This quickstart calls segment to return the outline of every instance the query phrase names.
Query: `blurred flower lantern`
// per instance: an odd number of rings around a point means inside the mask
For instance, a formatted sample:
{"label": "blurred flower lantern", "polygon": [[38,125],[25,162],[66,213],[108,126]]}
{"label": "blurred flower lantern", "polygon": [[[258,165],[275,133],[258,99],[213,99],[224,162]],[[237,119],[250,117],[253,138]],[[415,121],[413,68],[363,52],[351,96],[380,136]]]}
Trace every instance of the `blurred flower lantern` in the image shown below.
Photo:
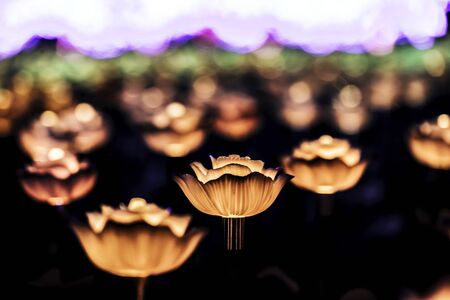
{"label": "blurred flower lantern", "polygon": [[185,263],[195,250],[205,235],[205,231],[193,229],[188,231],[188,227],[191,220],[189,215],[182,216],[171,214],[168,209],[163,209],[154,204],[150,204],[141,198],[132,198],[127,206],[121,206],[117,209],[105,205],[101,206],[101,212],[93,212],[87,213],[89,226],[77,224],[72,226],[82,246],[88,257],[95,266],[102,270],[121,277],[130,277],[138,279],[138,300],[144,299],[144,293],[145,281],[147,277],[167,273],[175,270]]}
{"label": "blurred flower lantern", "polygon": [[65,205],[84,197],[92,190],[96,182],[97,175],[94,169],[85,161],[80,162],[72,153],[66,152],[60,148],[53,148],[48,151],[47,160],[39,160],[26,167],[21,174],[20,178],[20,182],[25,192],[36,201],[46,203],[55,206]]}
{"label": "blurred flower lantern", "polygon": [[201,127],[205,109],[197,107],[185,105],[179,102],[172,102],[163,106],[162,109],[154,113],[149,119],[150,122],[153,126],[153,130],[148,130],[143,133],[143,137],[149,148],[170,157],[180,157],[185,156],[200,147],[203,143],[207,134],[205,129]]}
{"label": "blurred flower lantern", "polygon": [[[361,158],[361,150],[352,147],[348,141],[334,138],[325,134],[317,140],[311,141],[304,141],[298,147],[294,149],[291,155],[283,158],[283,165],[287,173],[293,175],[292,183],[298,187],[323,195],[331,195],[351,188],[357,184],[366,169],[367,162]],[[322,197],[321,213],[326,215],[331,213],[331,203],[332,199]]]}
{"label": "blurred flower lantern", "polygon": [[218,96],[212,104],[215,115],[213,122],[213,127],[215,132],[231,140],[237,141],[246,139],[251,135],[259,128],[261,121],[256,100],[252,97],[245,94],[234,92],[224,92],[222,95]]}
{"label": "blurred flower lantern", "polygon": [[304,129],[312,125],[318,117],[319,113],[317,106],[314,102],[313,93],[311,85],[304,81],[297,81],[290,85],[286,92],[283,93],[283,101],[279,112],[282,120],[288,125],[295,130]]}
{"label": "blurred flower lantern", "polygon": [[51,111],[45,111],[26,128],[19,132],[19,141],[23,149],[33,159],[46,154],[49,148],[58,147],[74,153],[87,153],[96,149],[106,143],[109,137],[109,127],[104,119],[90,104],[85,103],[81,103],[73,107],[68,108],[58,113]]}
{"label": "blurred flower lantern", "polygon": [[441,114],[435,121],[426,121],[412,129],[409,135],[409,147],[411,152],[416,160],[425,165],[434,169],[439,169],[446,170],[450,169],[450,117],[446,114]]}
{"label": "blurred flower lantern", "polygon": [[367,125],[369,118],[369,112],[366,106],[362,102],[362,94],[359,88],[353,85],[347,85],[341,89],[338,95],[333,102],[333,117],[336,125],[343,133],[350,134],[357,134]]}

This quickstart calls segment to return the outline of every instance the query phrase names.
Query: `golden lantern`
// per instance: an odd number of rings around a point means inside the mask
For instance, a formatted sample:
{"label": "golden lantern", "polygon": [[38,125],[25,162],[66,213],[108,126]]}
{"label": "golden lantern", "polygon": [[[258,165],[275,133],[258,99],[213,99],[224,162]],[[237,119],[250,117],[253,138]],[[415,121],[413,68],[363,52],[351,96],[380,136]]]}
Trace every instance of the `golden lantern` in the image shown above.
{"label": "golden lantern", "polygon": [[281,117],[284,122],[294,129],[303,129],[313,124],[319,116],[319,112],[313,100],[313,96],[310,84],[304,81],[299,81],[294,83],[288,88],[287,93],[284,97],[284,100],[280,112]]}
{"label": "golden lantern", "polygon": [[450,118],[447,114],[442,114],[434,121],[427,121],[418,126],[414,127],[411,131],[409,137],[409,147],[411,152],[416,160],[425,165],[434,169],[449,170],[450,168]]}
{"label": "golden lantern", "polygon": [[143,291],[146,277],[162,274],[173,271],[185,263],[198,246],[206,233],[201,230],[187,230],[191,219],[189,215],[180,216],[171,214],[168,209],[163,209],[154,204],[150,204],[141,198],[132,198],[127,206],[122,205],[117,209],[103,205],[100,213],[95,212],[87,213],[89,226],[81,225],[73,225],[74,230],[84,250],[91,261],[95,266],[102,270],[118,276],[138,278],[138,299],[143,299]]}
{"label": "golden lantern", "polygon": [[[361,152],[358,148],[353,148],[348,141],[334,138],[327,135],[323,135],[318,140],[302,142],[298,147],[293,150],[292,155],[284,157],[282,160],[286,172],[294,176],[292,183],[298,187],[323,195],[329,195],[352,188],[359,181],[367,166],[367,162],[361,159]],[[332,199],[321,197],[321,214],[326,215],[331,213],[331,205]]]}
{"label": "golden lantern", "polygon": [[428,95],[430,91],[430,85],[426,79],[418,77],[420,78],[413,78],[407,81],[405,85],[404,94],[404,100],[406,104],[413,107],[417,107],[422,105],[426,102]]}
{"label": "golden lantern", "polygon": [[30,108],[30,103],[33,97],[32,93],[33,89],[33,78],[28,73],[20,72],[12,77],[11,85],[8,89],[4,88],[0,88],[0,136],[5,136],[9,134],[13,128],[15,122],[21,118]]}
{"label": "golden lantern", "polygon": [[200,127],[204,114],[203,109],[191,106],[187,106],[178,102],[171,102],[161,110],[152,115],[148,116],[148,121],[155,129],[143,133],[144,139],[150,149],[170,157],[180,157],[185,156],[200,147],[203,143],[206,136],[206,131]]}
{"label": "golden lantern", "polygon": [[362,94],[359,88],[353,85],[348,85],[343,87],[336,98],[333,103],[333,115],[336,126],[343,132],[347,134],[356,134],[362,130],[367,125],[369,118],[369,112],[362,102]]}
{"label": "golden lantern", "polygon": [[215,100],[213,104],[216,114],[216,116],[213,122],[213,127],[216,133],[233,140],[242,140],[248,137],[252,134],[259,128],[261,121],[258,115],[258,110],[256,100],[253,98],[244,94],[227,92],[223,94],[223,95]]}
{"label": "golden lantern", "polygon": [[109,139],[109,129],[103,118],[90,104],[85,103],[81,103],[73,107],[69,108],[58,113],[49,110],[42,113],[39,118],[32,122],[30,126],[19,133],[19,141],[23,149],[34,159],[46,153],[48,149],[56,147],[77,153],[87,153],[103,145]]}
{"label": "golden lantern", "polygon": [[236,155],[230,155],[217,158],[211,157],[212,169],[206,169],[199,161],[191,164],[195,177],[189,174],[185,174],[175,178],[177,183],[193,206],[202,212],[211,215],[223,217],[227,237],[226,247],[230,250],[234,249],[238,250],[243,248],[243,234],[244,218],[256,215],[268,209],[276,199],[282,188],[291,176],[280,173],[275,169],[265,169],[262,161]]}
{"label": "golden lantern", "polygon": [[369,88],[369,93],[368,97],[370,105],[373,109],[384,110],[388,110],[393,108],[397,104],[399,95],[401,90],[401,84],[396,74],[386,71],[384,71],[376,75],[371,81]]}
{"label": "golden lantern", "polygon": [[86,161],[80,163],[74,155],[59,148],[52,148],[48,153],[48,160],[36,161],[31,165],[26,167],[20,179],[21,184],[24,190],[29,196],[35,200],[55,206],[66,205],[87,195],[93,188],[96,182],[97,176],[95,171],[89,165]]}
{"label": "golden lantern", "polygon": [[144,140],[149,147],[156,152],[161,153],[167,156],[172,157],[182,157],[187,155],[191,152],[197,149],[202,145],[207,133],[203,130],[200,129],[195,131],[183,134],[178,133],[170,131],[143,133]]}
{"label": "golden lantern", "polygon": [[361,159],[361,150],[351,147],[348,141],[334,138],[327,135],[323,135],[318,140],[302,142],[298,147],[293,150],[292,155],[283,158],[283,164],[286,172],[295,176],[291,182],[297,186],[312,191],[319,194],[331,194],[351,188],[359,181],[366,167],[367,162]]}

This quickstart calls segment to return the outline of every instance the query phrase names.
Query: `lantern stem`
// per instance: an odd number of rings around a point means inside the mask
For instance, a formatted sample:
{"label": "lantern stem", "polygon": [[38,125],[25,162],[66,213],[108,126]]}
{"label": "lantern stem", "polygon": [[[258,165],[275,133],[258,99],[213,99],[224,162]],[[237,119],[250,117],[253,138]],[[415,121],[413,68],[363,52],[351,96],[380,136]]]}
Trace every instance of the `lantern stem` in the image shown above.
{"label": "lantern stem", "polygon": [[319,198],[320,214],[323,217],[327,217],[331,215],[333,210],[334,204],[334,198],[332,194],[321,194]]}
{"label": "lantern stem", "polygon": [[144,300],[145,291],[146,279],[147,278],[138,278],[137,283],[137,300]]}
{"label": "lantern stem", "polygon": [[225,239],[225,245],[226,249],[231,251],[236,250],[242,250],[244,247],[244,230],[245,218],[223,218],[224,231]]}

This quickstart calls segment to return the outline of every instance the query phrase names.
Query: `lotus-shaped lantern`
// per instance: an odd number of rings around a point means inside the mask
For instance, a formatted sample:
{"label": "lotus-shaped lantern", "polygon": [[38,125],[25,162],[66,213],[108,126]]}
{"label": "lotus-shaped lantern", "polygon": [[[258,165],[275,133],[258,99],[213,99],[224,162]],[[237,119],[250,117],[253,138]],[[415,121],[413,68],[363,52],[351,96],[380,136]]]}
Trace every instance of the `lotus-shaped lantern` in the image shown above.
{"label": "lotus-shaped lantern", "polygon": [[201,230],[187,230],[191,219],[189,215],[180,216],[171,214],[168,209],[163,209],[154,204],[150,204],[141,198],[132,198],[127,207],[123,205],[116,209],[105,205],[101,206],[101,212],[86,213],[89,225],[73,225],[75,232],[80,241],[83,248],[92,263],[100,269],[118,276],[139,278],[138,291],[138,299],[143,299],[143,288],[147,277],[170,272],[180,267],[192,254],[198,246],[206,233]]}
{"label": "lotus-shaped lantern", "polygon": [[230,155],[217,158],[211,157],[212,169],[206,169],[199,161],[191,164],[195,177],[189,174],[182,175],[174,178],[190,202],[200,211],[207,214],[222,217],[226,226],[227,238],[227,249],[243,249],[243,232],[244,218],[256,215],[268,209],[276,199],[282,188],[291,177],[274,169],[265,169],[262,161],[236,155]]}
{"label": "lotus-shaped lantern", "polygon": [[92,190],[96,182],[97,176],[95,170],[85,161],[79,161],[74,155],[59,148],[52,148],[48,153],[48,160],[35,162],[25,168],[20,177],[21,184],[24,190],[30,197],[39,202],[43,202],[54,206],[65,205],[84,197]]}
{"label": "lotus-shaped lantern", "polygon": [[414,127],[411,131],[409,137],[409,147],[411,152],[417,161],[427,166],[435,169],[448,170],[450,169],[450,118],[447,114],[442,114],[433,122],[426,121],[419,126]]}

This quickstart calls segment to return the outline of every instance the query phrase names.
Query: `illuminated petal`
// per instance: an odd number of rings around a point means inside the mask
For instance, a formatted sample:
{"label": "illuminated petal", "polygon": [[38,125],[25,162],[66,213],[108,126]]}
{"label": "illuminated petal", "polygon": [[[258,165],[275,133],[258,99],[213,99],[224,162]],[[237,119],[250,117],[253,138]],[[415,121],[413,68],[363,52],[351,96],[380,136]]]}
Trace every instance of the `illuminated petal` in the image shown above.
{"label": "illuminated petal", "polygon": [[190,165],[196,175],[197,179],[202,178],[207,175],[208,171],[200,162],[194,162]]}
{"label": "illuminated petal", "polygon": [[432,168],[446,170],[450,170],[450,145],[444,141],[437,139],[432,138],[422,137],[414,133],[412,133],[409,138],[409,147],[411,152],[417,161]]}
{"label": "illuminated petal", "polygon": [[88,222],[91,228],[95,233],[99,233],[103,231],[105,227],[107,222],[108,222],[108,218],[104,215],[100,213],[93,212],[91,213],[87,213],[87,216]]}
{"label": "illuminated petal", "polygon": [[264,162],[260,160],[253,160],[249,157],[248,156],[244,157],[242,157],[238,155],[230,155],[228,156],[221,156],[216,159],[214,157],[210,156],[210,157],[212,164],[213,169],[215,169],[223,167],[230,164],[237,164],[242,165],[247,167],[253,172],[261,172],[264,166]]}
{"label": "illuminated petal", "polygon": [[170,215],[172,216],[169,216],[163,220],[162,219],[161,225],[167,226],[172,232],[172,233],[178,237],[183,237],[188,227],[192,217],[190,215],[180,216],[176,216]]}
{"label": "illuminated petal", "polygon": [[207,213],[224,217],[249,217],[260,213],[267,209],[273,202],[276,198],[272,198],[272,187],[274,183],[271,179],[259,173],[252,173],[245,177],[238,177],[227,174],[216,180],[210,181],[204,185],[205,191],[216,205],[216,210]]}
{"label": "illuminated petal", "polygon": [[355,148],[350,148],[341,158],[341,159],[346,165],[350,167],[356,165],[361,159],[361,152],[360,150]]}
{"label": "illuminated petal", "polygon": [[175,181],[180,187],[188,199],[192,204],[195,207],[203,213],[217,215],[213,212],[217,212],[218,210],[215,203],[205,191],[202,184],[196,179],[190,175],[186,174],[179,177],[175,177]]}
{"label": "illuminated petal", "polygon": [[241,177],[249,175],[253,171],[245,165],[240,164],[236,164],[232,163],[233,164],[228,164],[218,168],[208,170],[206,175],[203,174],[201,170],[197,170],[197,165],[193,164],[192,167],[197,175],[197,179],[202,183],[206,183],[212,180],[214,180],[226,174],[228,174]]}

